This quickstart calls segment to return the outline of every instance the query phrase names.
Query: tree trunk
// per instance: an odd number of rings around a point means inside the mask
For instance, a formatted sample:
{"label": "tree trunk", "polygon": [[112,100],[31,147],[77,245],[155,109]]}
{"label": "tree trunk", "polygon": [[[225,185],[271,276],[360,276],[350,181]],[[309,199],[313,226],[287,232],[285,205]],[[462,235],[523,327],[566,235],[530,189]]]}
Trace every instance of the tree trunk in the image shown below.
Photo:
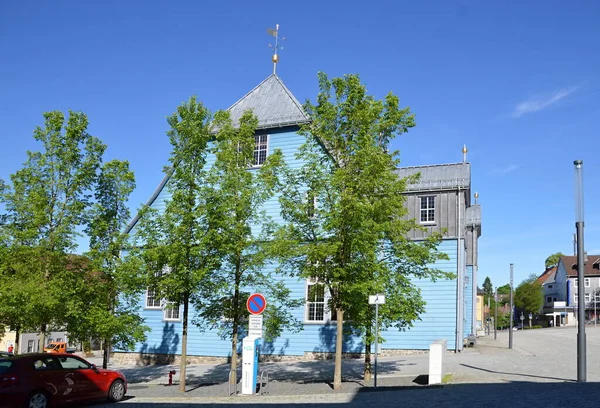
{"label": "tree trunk", "polygon": [[367,381],[371,379],[372,370],[371,363],[371,344],[369,343],[365,345],[365,350],[364,371],[364,380]]}
{"label": "tree trunk", "polygon": [[42,352],[44,351],[45,343],[46,337],[45,339],[45,334],[47,327],[45,323],[41,325],[40,332],[39,344],[40,344],[38,352]]}
{"label": "tree trunk", "polygon": [[110,345],[110,341],[106,338],[103,342],[103,360],[102,365],[103,369],[107,369],[108,364],[109,360]]}
{"label": "tree trunk", "polygon": [[337,324],[336,337],[336,343],[335,366],[334,373],[333,390],[340,390],[342,386],[342,355],[343,333],[343,319],[344,311],[340,309],[336,309]]}
{"label": "tree trunk", "polygon": [[189,297],[187,294],[184,298],[184,305],[182,327],[182,348],[180,368],[180,386],[179,388],[181,392],[186,392],[186,375],[187,353],[187,344],[188,324],[189,302]]}
{"label": "tree trunk", "polygon": [[20,346],[19,338],[20,336],[20,328],[18,325],[15,329],[15,341],[13,353],[16,355],[17,354],[19,354]]}
{"label": "tree trunk", "polygon": [[238,314],[239,306],[241,271],[241,254],[237,254],[235,278],[235,283],[232,309],[233,321],[231,351],[231,366],[232,374],[230,378],[230,384],[237,384],[237,356],[238,330],[240,318]]}

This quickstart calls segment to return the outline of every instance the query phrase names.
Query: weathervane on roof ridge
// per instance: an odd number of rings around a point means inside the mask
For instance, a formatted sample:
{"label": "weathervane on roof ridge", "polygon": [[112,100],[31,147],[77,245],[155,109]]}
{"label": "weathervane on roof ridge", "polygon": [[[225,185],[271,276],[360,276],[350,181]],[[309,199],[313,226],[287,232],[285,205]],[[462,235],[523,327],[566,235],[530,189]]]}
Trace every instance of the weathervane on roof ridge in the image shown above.
{"label": "weathervane on roof ridge", "polygon": [[[273,53],[272,60],[274,64],[273,69],[273,74],[277,73],[276,72],[276,67],[279,60],[278,51],[279,49],[283,50],[283,48],[279,43],[279,24],[276,24],[276,28],[274,29],[269,28],[267,29],[267,33],[275,37],[275,45],[269,44],[269,47],[273,49]],[[285,37],[282,37],[281,40],[285,40]]]}

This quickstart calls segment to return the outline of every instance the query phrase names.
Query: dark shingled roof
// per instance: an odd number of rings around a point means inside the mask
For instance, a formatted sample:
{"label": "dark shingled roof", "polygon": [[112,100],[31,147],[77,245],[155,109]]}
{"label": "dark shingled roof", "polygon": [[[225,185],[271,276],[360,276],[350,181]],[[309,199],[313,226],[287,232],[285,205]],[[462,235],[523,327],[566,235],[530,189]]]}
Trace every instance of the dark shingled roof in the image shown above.
{"label": "dark shingled roof", "polygon": [[302,106],[284,84],[278,76],[272,74],[230,107],[228,110],[235,126],[244,112],[251,109],[258,120],[258,129],[264,129],[304,124],[310,122],[308,115],[304,111]]}
{"label": "dark shingled roof", "polygon": [[[587,261],[585,264],[584,276],[600,275],[600,255],[587,255]],[[561,256],[560,260],[563,264],[569,277],[577,277],[578,271],[577,256]]]}

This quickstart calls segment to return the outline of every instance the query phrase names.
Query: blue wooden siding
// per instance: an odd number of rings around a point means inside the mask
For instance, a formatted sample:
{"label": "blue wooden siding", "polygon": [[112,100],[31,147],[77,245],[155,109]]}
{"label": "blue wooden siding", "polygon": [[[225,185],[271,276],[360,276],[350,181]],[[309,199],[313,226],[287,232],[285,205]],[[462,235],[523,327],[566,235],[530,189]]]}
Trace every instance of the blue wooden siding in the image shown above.
{"label": "blue wooden siding", "polygon": [[472,324],[473,314],[473,265],[467,265],[465,272],[465,282],[464,299],[465,315],[464,332],[463,331],[464,338],[470,334],[476,334],[473,330]]}
{"label": "blue wooden siding", "polygon": [[[381,347],[388,349],[428,349],[432,341],[446,338],[449,350],[455,348],[457,309],[457,287],[456,279],[440,279],[434,282],[428,279],[413,279],[426,303],[425,311],[415,323],[413,327],[403,331],[394,328],[381,332],[385,342]],[[336,324],[305,323],[302,330],[297,333],[285,332],[277,339],[271,343],[262,344],[262,354],[301,355],[307,352],[334,352]],[[136,345],[136,352],[152,354],[181,354],[181,322],[164,321],[162,310],[145,309],[145,296],[139,301],[142,308],[141,314],[150,330],[147,341]],[[201,330],[191,325],[189,332],[187,349],[188,355],[230,357],[230,340],[221,338],[216,330]],[[278,148],[283,152],[285,162],[292,168],[300,167],[303,163],[294,156],[304,139],[289,128],[270,132],[269,143],[269,154]],[[457,239],[447,239],[442,242],[439,249],[448,255],[449,259],[437,262],[434,266],[445,272],[457,273]],[[303,279],[278,277],[284,280],[295,298],[305,298],[306,283]],[[270,199],[263,207],[267,214],[277,222],[282,222],[277,196]],[[351,336],[344,339],[344,352],[360,352],[365,350],[360,338]],[[164,210],[164,201],[171,197],[165,186],[151,205],[155,209]],[[301,321],[305,319],[305,307],[300,307],[293,311],[294,316]],[[207,161],[207,166],[213,166],[215,158],[211,155]],[[275,268],[275,264],[268,267]]]}
{"label": "blue wooden siding", "polygon": [[[381,332],[385,342],[381,347],[388,349],[428,349],[431,342],[438,339],[447,339],[449,349],[455,348],[456,311],[456,280],[441,279],[434,282],[428,279],[413,279],[414,283],[420,288],[422,297],[426,302],[425,311],[409,330],[402,331],[392,328]],[[271,354],[300,356],[307,352],[334,352],[336,325],[325,323],[305,323],[302,330],[297,333],[285,332],[271,343],[263,343],[262,354]],[[136,345],[136,351],[143,353],[176,354],[181,353],[181,322],[173,322],[163,321],[163,310],[143,309],[142,315],[151,329],[147,342]],[[189,355],[230,357],[230,342],[221,338],[216,330],[202,331],[193,326],[189,329],[188,350]],[[434,266],[442,271],[456,273],[456,240],[444,240],[439,249],[449,255],[449,260],[438,261]],[[306,282],[295,278],[281,277],[292,292],[292,297],[305,298]],[[355,336],[347,336],[343,343],[344,352],[361,352],[365,349],[360,338]],[[304,321],[305,307],[299,307],[292,312],[299,321]],[[145,297],[140,305],[145,307]],[[268,267],[274,268],[275,264]]]}

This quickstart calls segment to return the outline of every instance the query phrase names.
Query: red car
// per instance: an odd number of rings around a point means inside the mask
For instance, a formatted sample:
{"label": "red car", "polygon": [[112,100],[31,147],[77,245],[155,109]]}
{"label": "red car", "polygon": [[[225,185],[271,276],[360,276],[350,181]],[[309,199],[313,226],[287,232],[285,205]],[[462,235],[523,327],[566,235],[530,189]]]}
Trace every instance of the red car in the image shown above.
{"label": "red car", "polygon": [[32,354],[15,355],[8,358],[0,357],[0,408],[42,408],[61,405],[68,403],[90,401],[107,398],[110,402],[116,402],[122,400],[127,390],[127,383],[124,375],[118,371],[101,369],[81,358],[72,354],[58,354],[36,353]]}

